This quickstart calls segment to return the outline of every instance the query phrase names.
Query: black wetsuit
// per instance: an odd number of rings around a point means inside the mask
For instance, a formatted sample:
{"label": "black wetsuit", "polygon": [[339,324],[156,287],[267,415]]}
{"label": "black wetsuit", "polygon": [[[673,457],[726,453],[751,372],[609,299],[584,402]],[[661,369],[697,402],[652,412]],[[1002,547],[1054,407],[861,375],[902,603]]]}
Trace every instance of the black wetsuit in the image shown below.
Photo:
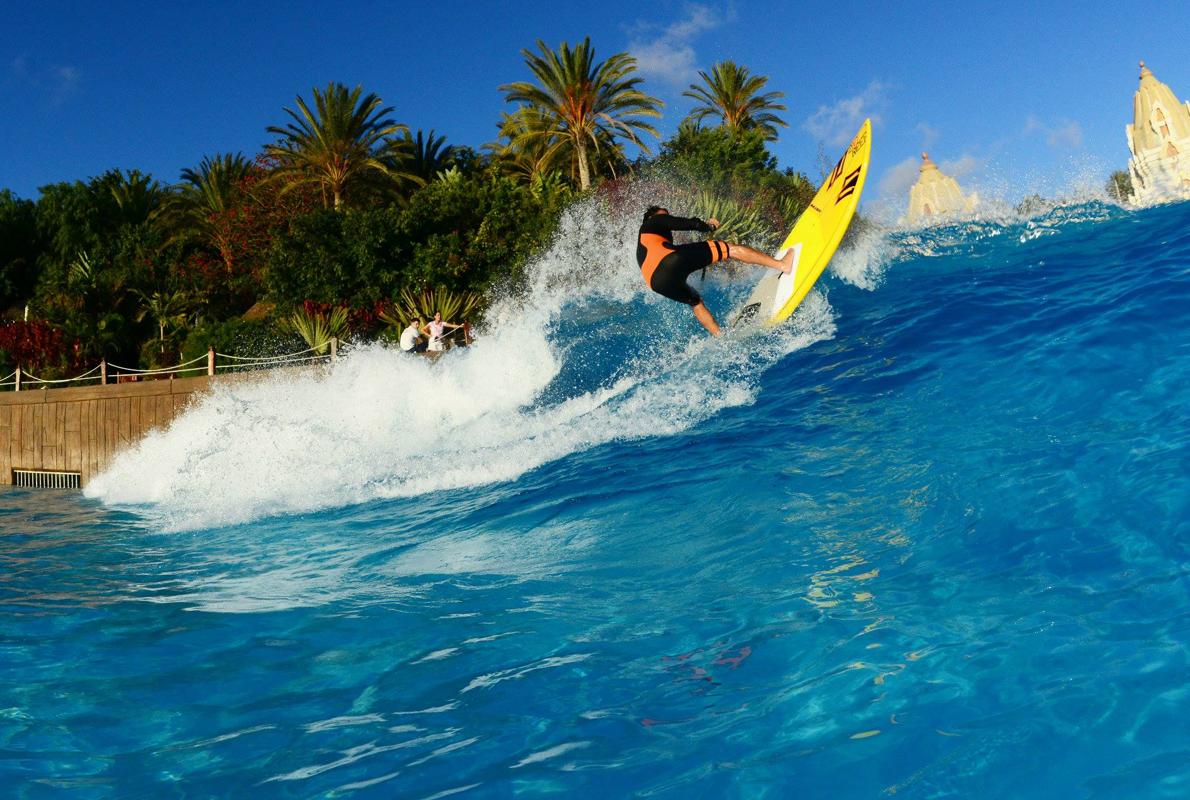
{"label": "black wetsuit", "polygon": [[673,245],[673,231],[712,231],[712,227],[701,219],[676,217],[665,213],[658,213],[650,217],[641,225],[638,236],[637,258],[645,280],[652,290],[668,298],[693,306],[701,303],[701,296],[685,282],[691,274],[730,256],[729,247],[725,242],[712,240],[681,245]]}

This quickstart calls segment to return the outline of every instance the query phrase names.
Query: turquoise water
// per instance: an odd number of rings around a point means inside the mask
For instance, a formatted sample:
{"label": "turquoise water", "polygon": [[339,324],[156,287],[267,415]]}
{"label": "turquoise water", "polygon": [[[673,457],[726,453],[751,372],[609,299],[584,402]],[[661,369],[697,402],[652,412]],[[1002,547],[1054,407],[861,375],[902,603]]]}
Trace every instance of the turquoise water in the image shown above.
{"label": "turquoise water", "polygon": [[[577,209],[534,274],[536,288],[497,307],[487,337],[433,366],[378,349],[355,350],[330,373],[223,389],[99,477],[86,494],[5,490],[0,503],[0,793],[17,797],[540,797],[1187,797],[1190,783],[1190,203],[1133,212],[1087,203],[1034,218],[865,235],[846,250],[792,324],[773,334],[705,341],[684,309],[641,295],[631,256],[631,218],[610,225],[595,207]],[[710,307],[723,312],[747,290],[753,274],[704,286]]]}

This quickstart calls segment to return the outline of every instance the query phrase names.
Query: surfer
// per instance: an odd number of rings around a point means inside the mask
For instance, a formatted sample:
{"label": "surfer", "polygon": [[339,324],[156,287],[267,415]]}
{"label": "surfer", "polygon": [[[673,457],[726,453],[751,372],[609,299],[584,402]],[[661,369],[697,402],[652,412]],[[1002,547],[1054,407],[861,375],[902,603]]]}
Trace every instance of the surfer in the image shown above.
{"label": "surfer", "polygon": [[637,258],[646,284],[654,291],[668,298],[691,306],[696,319],[714,336],[721,335],[720,328],[699,294],[686,282],[690,275],[712,264],[731,258],[789,273],[793,269],[795,253],[792,249],[782,261],[741,244],[724,242],[716,239],[679,245],[673,243],[673,231],[689,231],[712,232],[720,225],[714,217],[705,222],[696,218],[673,217],[665,207],[651,206],[645,213],[638,237]]}

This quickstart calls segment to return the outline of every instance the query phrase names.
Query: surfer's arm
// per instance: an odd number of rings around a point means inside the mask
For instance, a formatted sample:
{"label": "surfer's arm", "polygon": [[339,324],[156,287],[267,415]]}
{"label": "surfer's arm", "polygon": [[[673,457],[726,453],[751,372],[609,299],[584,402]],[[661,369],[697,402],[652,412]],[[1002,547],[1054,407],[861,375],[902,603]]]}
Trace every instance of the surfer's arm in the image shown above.
{"label": "surfer's arm", "polygon": [[660,215],[655,219],[663,219],[666,226],[671,231],[692,231],[709,232],[714,230],[714,226],[697,218],[685,218],[666,215]]}

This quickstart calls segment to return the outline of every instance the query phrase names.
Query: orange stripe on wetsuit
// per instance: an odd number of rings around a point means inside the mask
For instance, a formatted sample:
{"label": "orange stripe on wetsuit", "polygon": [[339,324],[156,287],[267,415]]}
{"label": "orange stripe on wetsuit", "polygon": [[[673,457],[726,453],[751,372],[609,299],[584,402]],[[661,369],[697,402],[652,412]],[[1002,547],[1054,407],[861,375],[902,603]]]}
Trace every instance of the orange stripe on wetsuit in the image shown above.
{"label": "orange stripe on wetsuit", "polygon": [[[652,277],[662,260],[677,251],[677,247],[673,244],[672,232],[676,230],[692,230],[709,232],[712,228],[700,219],[675,217],[668,214],[656,214],[643,222],[639,233],[637,255],[643,277],[647,285],[652,285]],[[727,243],[716,240],[709,240],[704,243],[710,250],[710,263],[716,263],[730,257],[730,251]]]}
{"label": "orange stripe on wetsuit", "polygon": [[639,244],[645,248],[646,255],[640,266],[645,282],[650,285],[652,277],[662,259],[676,251],[671,238],[655,233],[641,233],[639,239]]}

